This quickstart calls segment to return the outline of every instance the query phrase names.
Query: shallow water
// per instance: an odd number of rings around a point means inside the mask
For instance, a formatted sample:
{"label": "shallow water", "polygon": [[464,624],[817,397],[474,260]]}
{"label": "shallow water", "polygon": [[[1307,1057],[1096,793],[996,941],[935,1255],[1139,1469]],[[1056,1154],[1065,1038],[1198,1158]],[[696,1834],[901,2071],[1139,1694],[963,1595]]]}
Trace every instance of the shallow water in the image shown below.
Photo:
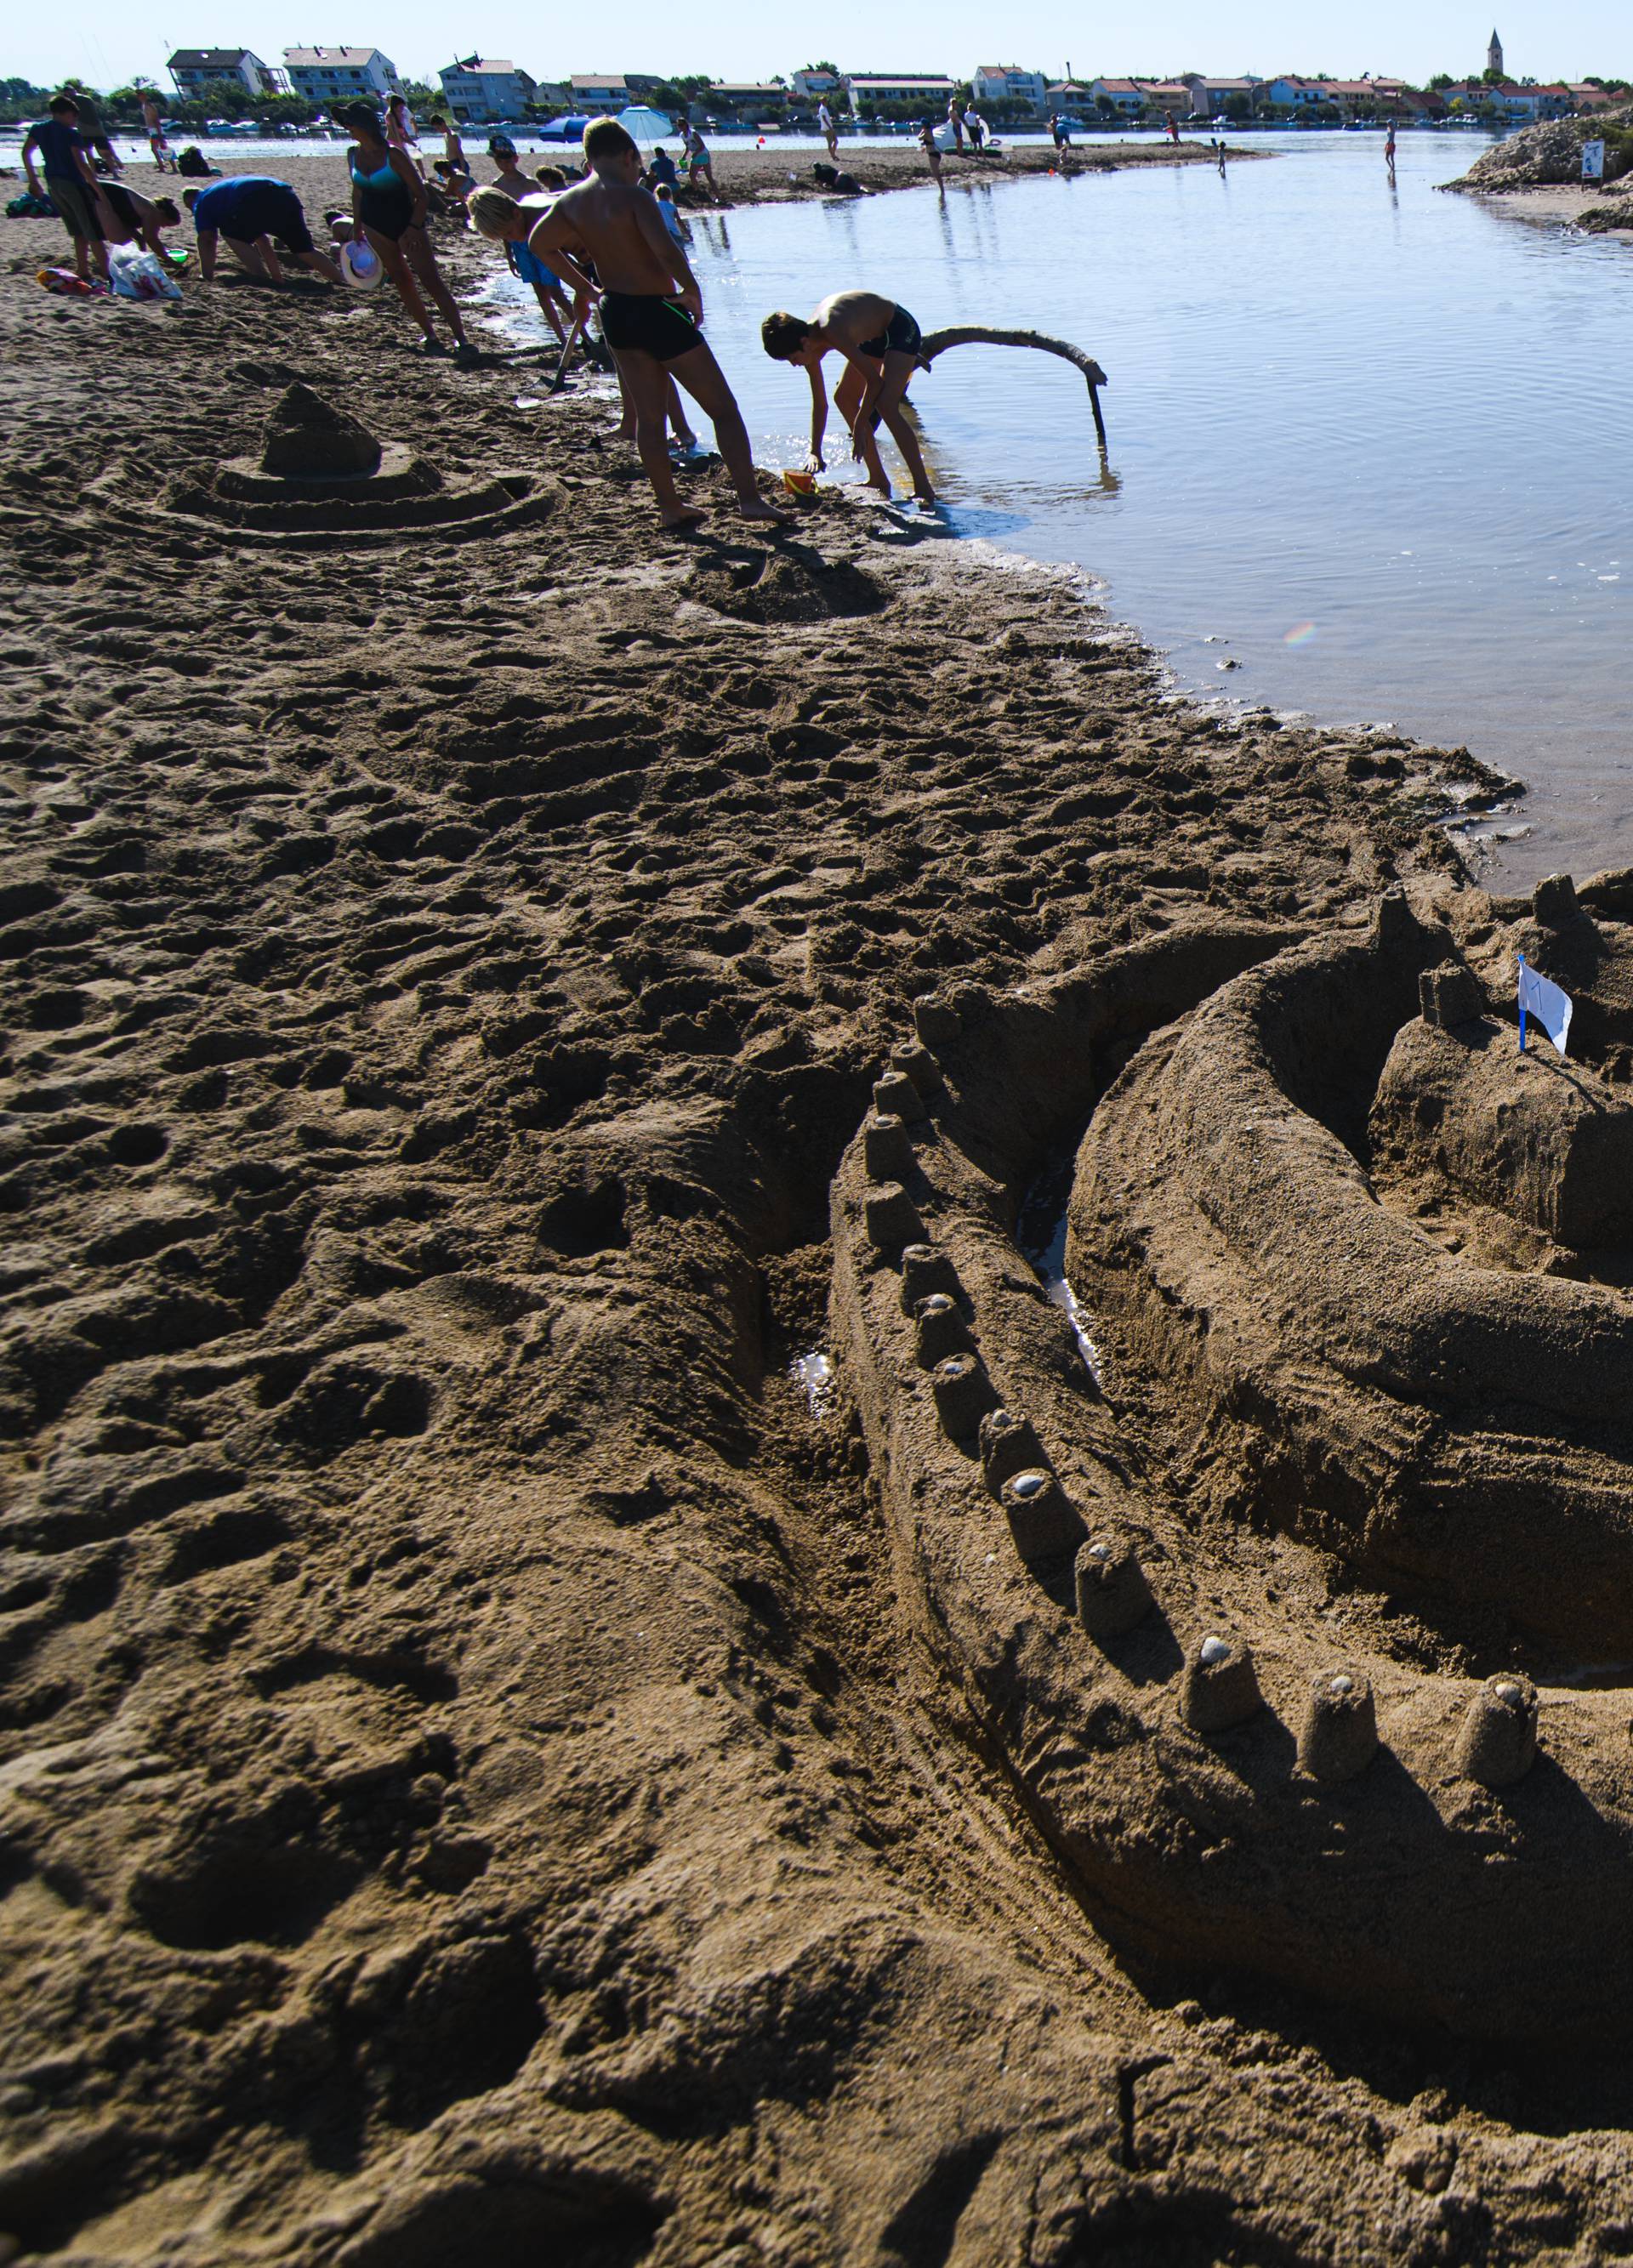
{"label": "shallow water", "polygon": [[1633,529],[1625,525],[1633,468],[1633,257],[1623,246],[1537,228],[1435,190],[1485,146],[1473,136],[1404,135],[1393,190],[1375,134],[1265,137],[1271,160],[1090,178],[743,210],[698,224],[693,250],[714,342],[765,458],[787,464],[803,453],[809,404],[803,379],[763,357],[757,326],[772,306],[807,312],[825,290],[866,281],[910,306],[926,328],[962,320],[1043,327],[1090,349],[1109,370],[1110,470],[1101,475],[1083,383],[1065,364],[1011,351],[964,348],[915,381],[930,460],[954,529],[1105,577],[1112,608],[1166,651],[1189,688],[1335,720],[1383,719],[1514,770],[1531,784],[1515,838],[1494,843],[1496,869],[1517,885],[1556,867],[1633,862]]}

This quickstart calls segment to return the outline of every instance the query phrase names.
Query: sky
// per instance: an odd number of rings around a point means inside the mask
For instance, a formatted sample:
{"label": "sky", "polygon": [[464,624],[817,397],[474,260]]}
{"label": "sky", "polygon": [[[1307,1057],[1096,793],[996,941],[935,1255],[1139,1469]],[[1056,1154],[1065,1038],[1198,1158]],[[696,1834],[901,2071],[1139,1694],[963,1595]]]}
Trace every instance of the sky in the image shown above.
{"label": "sky", "polygon": [[[1110,0],[1089,11],[1065,0],[1016,0],[999,10],[987,0],[895,0],[888,32],[880,32],[876,0],[839,0],[798,13],[750,0],[626,0],[604,26],[514,0],[470,0],[458,12],[459,49],[511,58],[540,80],[587,71],[703,72],[716,79],[763,79],[830,58],[842,70],[968,72],[988,62],[1080,77],[1200,70],[1225,75],[1283,72],[1399,75],[1418,84],[1441,70],[1459,76],[1482,69],[1492,20],[1459,0],[1371,0],[1344,9],[1301,0],[1181,0],[1154,10],[1148,0]],[[379,44],[405,77],[427,78],[453,58],[447,6],[427,0],[303,0],[292,18],[286,0],[79,0],[66,15],[21,9],[0,49],[0,77],[18,75],[45,85],[70,73],[106,88],[140,73],[166,84],[164,63],[175,45],[243,44],[272,63],[287,44]],[[1633,8],[1627,0],[1555,0],[1511,11],[1496,5],[1511,76],[1575,79],[1592,74],[1633,78]]]}

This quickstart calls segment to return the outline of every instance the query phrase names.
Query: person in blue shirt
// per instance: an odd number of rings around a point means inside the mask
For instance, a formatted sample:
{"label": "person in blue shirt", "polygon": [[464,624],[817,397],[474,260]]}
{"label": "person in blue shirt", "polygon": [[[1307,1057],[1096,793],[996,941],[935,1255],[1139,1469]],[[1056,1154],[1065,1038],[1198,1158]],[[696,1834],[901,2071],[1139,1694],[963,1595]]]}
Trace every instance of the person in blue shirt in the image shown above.
{"label": "person in blue shirt", "polygon": [[251,276],[282,283],[284,276],[272,239],[279,239],[293,264],[314,271],[337,284],[344,280],[336,263],[315,249],[299,196],[291,185],[270,177],[247,174],[227,176],[203,189],[190,188],[183,191],[183,201],[190,211],[197,234],[202,281],[211,283],[216,271],[219,241],[224,239],[242,269]]}
{"label": "person in blue shirt", "polygon": [[676,163],[663,146],[658,145],[654,151],[647,170],[647,185],[655,192],[661,187],[667,186],[672,190],[676,186],[678,177]]}
{"label": "person in blue shirt", "polygon": [[[80,129],[78,103],[70,95],[62,94],[51,99],[48,119],[31,126],[20,152],[32,192],[50,200],[70,237],[77,275],[88,284],[92,263],[101,282],[108,280],[104,226],[97,180],[87,155],[87,138]],[[34,164],[36,154],[41,163],[39,173]]]}

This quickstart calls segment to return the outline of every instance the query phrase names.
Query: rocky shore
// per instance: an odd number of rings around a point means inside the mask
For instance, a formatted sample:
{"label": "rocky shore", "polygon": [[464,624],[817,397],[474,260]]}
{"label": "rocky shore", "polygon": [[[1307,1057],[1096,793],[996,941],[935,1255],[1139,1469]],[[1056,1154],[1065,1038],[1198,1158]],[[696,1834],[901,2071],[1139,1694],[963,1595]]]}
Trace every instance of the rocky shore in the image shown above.
{"label": "rocky shore", "polygon": [[[1226,1956],[1124,1966],[1032,1791],[1053,1770],[1046,1740],[1013,1757],[961,1683],[831,1311],[832,1187],[917,995],[1011,1004],[1192,934],[1366,933],[1391,887],[1457,897],[1471,934],[1515,909],[1474,902],[1449,821],[1506,786],[1459,752],[1194,708],[1067,575],[994,560],[824,496],[785,537],[743,528],[711,462],[683,476],[711,517],[695,539],[664,538],[600,398],[544,399],[539,352],[428,364],[387,296],[191,284],[181,309],[53,302],[32,280],[60,232],[12,223],[0,305],[8,591],[0,791],[0,1196],[7,1218],[0,1709],[0,2250],[94,2268],[431,2268],[433,2263],[806,2268],[852,2264],[1560,2261],[1621,2256],[1633,2241],[1633,2154],[1621,2055],[1486,2045],[1331,2011],[1319,1993],[1242,1981]],[[354,532],[271,494],[253,467],[298,386],[382,444],[378,489]],[[981,1235],[999,1207],[978,1124],[957,1168]],[[289,165],[313,216],[343,188],[338,158]],[[487,273],[487,247],[447,232],[440,244],[462,296]],[[1006,1666],[1030,1676],[1046,1624],[1028,1603]],[[1206,1881],[1209,1795],[1178,1827]],[[1096,1027],[1098,1088],[1137,1035]],[[994,1291],[1040,1298],[1006,1259]]]}

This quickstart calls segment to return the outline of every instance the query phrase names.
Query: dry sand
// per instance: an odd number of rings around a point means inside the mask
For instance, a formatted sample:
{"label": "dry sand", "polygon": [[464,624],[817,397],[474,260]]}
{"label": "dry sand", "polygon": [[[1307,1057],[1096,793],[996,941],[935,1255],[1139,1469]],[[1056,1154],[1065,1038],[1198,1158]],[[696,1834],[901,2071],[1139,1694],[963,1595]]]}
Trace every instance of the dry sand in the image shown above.
{"label": "dry sand", "polygon": [[[1204,916],[1286,924],[1360,918],[1392,877],[1456,877],[1434,810],[1467,760],[1196,711],[1059,576],[993,564],[827,501],[782,540],[735,524],[716,468],[685,475],[712,516],[696,541],[663,539],[602,403],[514,404],[541,389],[536,358],[427,364],[388,298],[190,284],[182,311],[52,302],[31,280],[58,232],[11,223],[0,315],[10,618],[4,646],[4,2111],[0,2221],[21,2250],[85,2264],[704,2264],[1586,2261],[1633,2245],[1633,2153],[1617,2068],[1417,2038],[1234,1980],[1228,1963],[1125,1972],[944,1660],[926,1592],[884,1514],[845,1370],[809,1400],[789,1366],[829,1344],[829,1185],[912,996],[954,982],[1005,990]],[[548,516],[487,541],[256,545],[166,513],[168,485],[247,451],[294,378],[454,475],[542,471]],[[339,159],[292,164],[312,211],[342,188]],[[444,239],[464,289],[491,255]]]}

